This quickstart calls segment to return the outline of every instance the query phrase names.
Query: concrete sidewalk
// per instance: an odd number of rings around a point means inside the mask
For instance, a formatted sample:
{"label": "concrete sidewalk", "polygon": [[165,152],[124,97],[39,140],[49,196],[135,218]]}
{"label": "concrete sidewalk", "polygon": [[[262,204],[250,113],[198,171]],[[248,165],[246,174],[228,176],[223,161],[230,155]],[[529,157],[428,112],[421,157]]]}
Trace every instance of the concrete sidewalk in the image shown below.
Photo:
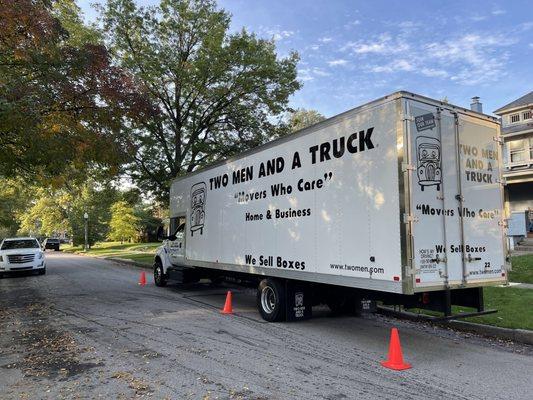
{"label": "concrete sidewalk", "polygon": [[509,284],[507,285],[501,285],[498,287],[509,287],[527,289],[533,289],[533,284],[527,283],[513,282],[509,282]]}

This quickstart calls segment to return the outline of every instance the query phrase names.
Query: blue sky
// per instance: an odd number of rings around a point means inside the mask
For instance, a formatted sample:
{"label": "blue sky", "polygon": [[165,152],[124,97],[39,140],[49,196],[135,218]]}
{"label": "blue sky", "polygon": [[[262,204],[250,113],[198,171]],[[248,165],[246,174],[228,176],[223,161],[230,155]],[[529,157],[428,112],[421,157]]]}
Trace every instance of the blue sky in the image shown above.
{"label": "blue sky", "polygon": [[[243,27],[265,38],[273,38],[276,42],[279,55],[283,56],[293,49],[302,56],[297,70],[304,87],[291,98],[291,106],[315,109],[329,117],[374,99],[401,89],[440,99],[447,97],[451,103],[468,107],[471,96],[480,96],[486,113],[490,113],[501,106],[533,90],[533,17],[531,1],[490,2],[477,0],[466,1],[360,1],[338,0],[323,1],[313,0],[218,0],[219,5],[232,14],[232,30],[239,30]],[[88,19],[93,20],[95,15],[89,4],[95,0],[78,0]],[[158,2],[153,0],[137,0],[139,4],[148,5]]]}

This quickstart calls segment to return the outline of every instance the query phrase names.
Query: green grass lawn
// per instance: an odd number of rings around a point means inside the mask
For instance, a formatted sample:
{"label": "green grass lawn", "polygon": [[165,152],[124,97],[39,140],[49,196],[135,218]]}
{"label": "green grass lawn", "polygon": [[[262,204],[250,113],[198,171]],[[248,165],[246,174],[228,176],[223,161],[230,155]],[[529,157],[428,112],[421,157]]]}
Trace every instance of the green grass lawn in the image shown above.
{"label": "green grass lawn", "polygon": [[[533,290],[527,289],[508,287],[484,287],[484,293],[485,309],[495,309],[499,311],[495,314],[491,314],[461,319],[470,322],[490,325],[508,328],[533,330]],[[477,311],[474,309],[465,307],[452,306],[452,314],[468,313]],[[442,316],[442,314],[426,310],[414,309],[408,311],[423,313],[429,315]]]}
{"label": "green grass lawn", "polygon": [[[533,290],[509,287],[485,287],[484,291],[485,309],[497,309],[498,313],[464,319],[468,321],[492,325],[509,328],[516,328],[533,330]],[[458,307],[458,310],[462,309]]]}
{"label": "green grass lawn", "polygon": [[509,281],[512,282],[533,283],[533,253],[528,255],[516,256],[512,257],[511,261],[512,265],[512,271],[509,272]]}
{"label": "green grass lawn", "polygon": [[154,255],[152,254],[124,254],[126,255],[121,255],[119,258],[127,259],[150,266],[152,266],[154,262]]}
{"label": "green grass lawn", "polygon": [[[134,261],[149,265],[152,265],[154,255],[156,250],[161,244],[160,242],[148,243],[131,243],[109,242],[102,242],[100,243],[96,243],[86,254],[107,258],[119,258],[130,259]],[[83,246],[62,246],[63,251],[75,253],[83,252]]]}

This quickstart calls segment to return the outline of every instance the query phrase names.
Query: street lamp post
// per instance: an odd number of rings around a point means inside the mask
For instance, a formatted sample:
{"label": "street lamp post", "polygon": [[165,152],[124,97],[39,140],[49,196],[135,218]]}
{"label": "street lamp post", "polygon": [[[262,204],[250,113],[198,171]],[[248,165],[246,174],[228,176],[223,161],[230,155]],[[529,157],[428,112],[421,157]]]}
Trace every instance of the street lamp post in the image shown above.
{"label": "street lamp post", "polygon": [[85,224],[84,229],[85,247],[85,252],[89,251],[88,250],[88,220],[89,216],[87,212],[85,212],[83,217],[84,217]]}

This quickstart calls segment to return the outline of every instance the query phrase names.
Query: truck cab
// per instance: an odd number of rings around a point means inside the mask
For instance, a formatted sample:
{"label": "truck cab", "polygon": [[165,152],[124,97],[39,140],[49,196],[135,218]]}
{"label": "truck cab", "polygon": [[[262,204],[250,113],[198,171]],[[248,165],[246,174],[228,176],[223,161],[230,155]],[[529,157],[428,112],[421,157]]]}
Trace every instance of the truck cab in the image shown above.
{"label": "truck cab", "polygon": [[185,216],[171,218],[169,232],[170,234],[161,238],[163,240],[162,244],[156,251],[154,259],[154,281],[157,286],[165,286],[169,279],[176,280],[182,282],[187,282],[198,281],[193,277],[195,269],[185,266],[185,240],[186,220]]}

